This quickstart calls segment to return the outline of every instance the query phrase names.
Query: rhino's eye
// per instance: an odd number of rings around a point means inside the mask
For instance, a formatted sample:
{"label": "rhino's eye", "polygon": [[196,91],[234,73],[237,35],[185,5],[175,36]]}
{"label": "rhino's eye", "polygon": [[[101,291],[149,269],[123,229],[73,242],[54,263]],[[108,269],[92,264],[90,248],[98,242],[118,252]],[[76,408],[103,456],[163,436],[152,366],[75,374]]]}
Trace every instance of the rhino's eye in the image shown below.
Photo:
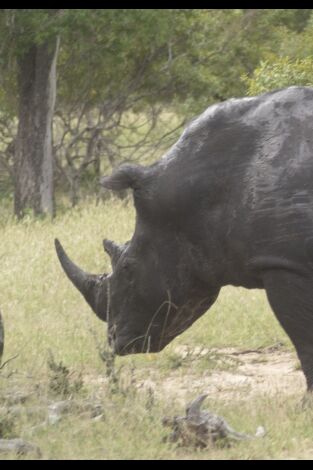
{"label": "rhino's eye", "polygon": [[126,273],[130,271],[131,269],[131,267],[129,263],[124,263],[121,267],[122,271]]}
{"label": "rhino's eye", "polygon": [[127,261],[124,261],[121,267],[122,272],[127,276],[131,276],[131,275],[133,272],[133,264],[131,262]]}
{"label": "rhino's eye", "polygon": [[121,272],[124,278],[126,278],[128,282],[133,282],[135,277],[136,267],[137,264],[135,260],[131,259],[126,259],[128,260],[123,260],[123,262],[121,265]]}

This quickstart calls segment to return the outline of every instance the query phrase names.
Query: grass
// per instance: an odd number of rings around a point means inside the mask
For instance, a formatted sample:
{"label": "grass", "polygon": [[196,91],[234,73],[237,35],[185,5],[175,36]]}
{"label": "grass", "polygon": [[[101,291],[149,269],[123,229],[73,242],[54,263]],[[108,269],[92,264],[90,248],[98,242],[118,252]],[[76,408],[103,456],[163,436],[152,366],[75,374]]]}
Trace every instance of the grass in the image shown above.
{"label": "grass", "polygon": [[[0,306],[4,318],[6,335],[3,361],[18,356],[0,371],[0,426],[5,436],[17,434],[41,447],[43,459],[227,459],[312,458],[313,446],[311,441],[313,412],[296,407],[302,394],[270,397],[262,394],[248,400],[243,396],[231,402],[218,394],[208,404],[210,408],[224,416],[236,430],[254,432],[258,425],[264,425],[269,434],[263,439],[237,444],[229,448],[198,451],[191,449],[178,449],[162,440],[167,431],[162,425],[162,416],[169,414],[183,414],[184,406],[173,391],[167,395],[161,386],[166,379],[189,375],[201,381],[201,377],[214,371],[225,370],[232,372],[238,365],[210,348],[235,347],[240,349],[259,348],[281,343],[286,350],[292,350],[291,344],[270,310],[263,292],[230,287],[224,288],[212,309],[195,324],[160,353],[116,358],[114,373],[108,374],[108,366],[99,353],[98,347],[106,344],[106,327],[92,313],[80,295],[71,285],[62,272],[55,254],[53,240],[58,236],[72,258],[83,268],[92,272],[102,272],[110,270],[109,261],[102,248],[102,239],[106,237],[122,243],[132,236],[134,225],[134,209],[120,200],[97,205],[89,201],[82,205],[60,215],[54,220],[26,218],[20,222],[15,221],[4,207],[0,221]],[[58,395],[56,385],[62,384],[58,370],[66,382],[66,389],[71,397],[84,399],[97,398],[103,404],[104,416],[100,421],[82,418],[79,414],[69,415],[53,426],[35,428],[38,418],[24,414],[12,420],[1,409],[7,394],[12,395],[16,392],[31,393],[27,406],[64,399],[64,391]],[[209,348],[209,352],[197,356],[177,354],[178,347],[189,350]],[[194,399],[194,391],[191,385],[185,395]],[[148,384],[153,378],[153,387]],[[15,458],[10,454],[4,458]]]}

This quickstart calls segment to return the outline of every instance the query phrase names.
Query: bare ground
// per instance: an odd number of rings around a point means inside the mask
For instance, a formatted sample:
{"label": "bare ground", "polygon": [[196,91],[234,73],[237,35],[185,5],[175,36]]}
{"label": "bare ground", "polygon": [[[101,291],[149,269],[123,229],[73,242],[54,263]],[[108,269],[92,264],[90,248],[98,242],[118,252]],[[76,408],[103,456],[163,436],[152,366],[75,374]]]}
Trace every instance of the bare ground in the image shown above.
{"label": "bare ground", "polygon": [[[207,393],[209,397],[227,400],[248,400],[255,396],[273,397],[275,394],[284,395],[304,394],[306,388],[303,374],[299,366],[295,353],[286,351],[274,347],[266,349],[242,351],[232,348],[196,351],[192,352],[197,356],[212,354],[216,358],[220,359],[221,369],[218,360],[213,370],[193,371],[191,366],[188,370],[173,370],[161,381],[153,371],[148,379],[139,381],[138,386],[144,389],[152,389],[156,395],[174,399],[182,404],[198,393]],[[174,351],[183,357],[191,354],[183,346]]]}

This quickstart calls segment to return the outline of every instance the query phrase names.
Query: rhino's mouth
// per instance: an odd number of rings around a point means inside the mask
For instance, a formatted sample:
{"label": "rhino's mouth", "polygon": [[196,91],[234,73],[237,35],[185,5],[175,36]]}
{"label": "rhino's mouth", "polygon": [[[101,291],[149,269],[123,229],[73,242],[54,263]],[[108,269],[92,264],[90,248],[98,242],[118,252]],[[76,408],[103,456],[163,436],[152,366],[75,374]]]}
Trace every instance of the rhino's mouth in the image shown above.
{"label": "rhino's mouth", "polygon": [[166,338],[161,339],[151,335],[143,335],[130,337],[130,336],[119,335],[109,334],[109,342],[115,354],[122,356],[133,354],[137,354],[154,353],[160,352],[172,339]]}
{"label": "rhino's mouth", "polygon": [[[179,308],[171,302],[165,303],[159,308],[144,332],[136,330],[134,325],[119,324],[110,326],[109,331],[109,342],[115,354],[122,356],[126,355],[144,353],[156,353],[161,351],[173,340],[189,328],[213,303],[212,296],[202,298],[198,302],[189,301]],[[162,306],[165,306],[166,310],[162,320],[157,315],[162,313]]]}
{"label": "rhino's mouth", "polygon": [[152,350],[151,345],[149,338],[146,339],[143,337],[130,340],[129,339],[125,339],[122,337],[118,337],[120,338],[116,338],[112,345],[114,353],[120,356],[125,356],[125,355],[145,353],[154,352],[158,352]]}

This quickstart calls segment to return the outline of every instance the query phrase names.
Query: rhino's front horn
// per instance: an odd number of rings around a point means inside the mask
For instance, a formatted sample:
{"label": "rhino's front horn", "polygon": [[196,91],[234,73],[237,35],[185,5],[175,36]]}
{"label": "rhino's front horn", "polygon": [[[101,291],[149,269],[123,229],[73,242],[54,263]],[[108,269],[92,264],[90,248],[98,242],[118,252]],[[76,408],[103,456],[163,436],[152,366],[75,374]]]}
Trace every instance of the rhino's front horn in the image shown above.
{"label": "rhino's front horn", "polygon": [[55,239],[55,246],[58,257],[63,269],[68,277],[74,285],[81,293],[94,311],[102,320],[106,321],[106,307],[107,301],[106,297],[107,291],[105,284],[106,280],[106,275],[94,275],[85,272],[72,262],[67,255],[58,239]]}

